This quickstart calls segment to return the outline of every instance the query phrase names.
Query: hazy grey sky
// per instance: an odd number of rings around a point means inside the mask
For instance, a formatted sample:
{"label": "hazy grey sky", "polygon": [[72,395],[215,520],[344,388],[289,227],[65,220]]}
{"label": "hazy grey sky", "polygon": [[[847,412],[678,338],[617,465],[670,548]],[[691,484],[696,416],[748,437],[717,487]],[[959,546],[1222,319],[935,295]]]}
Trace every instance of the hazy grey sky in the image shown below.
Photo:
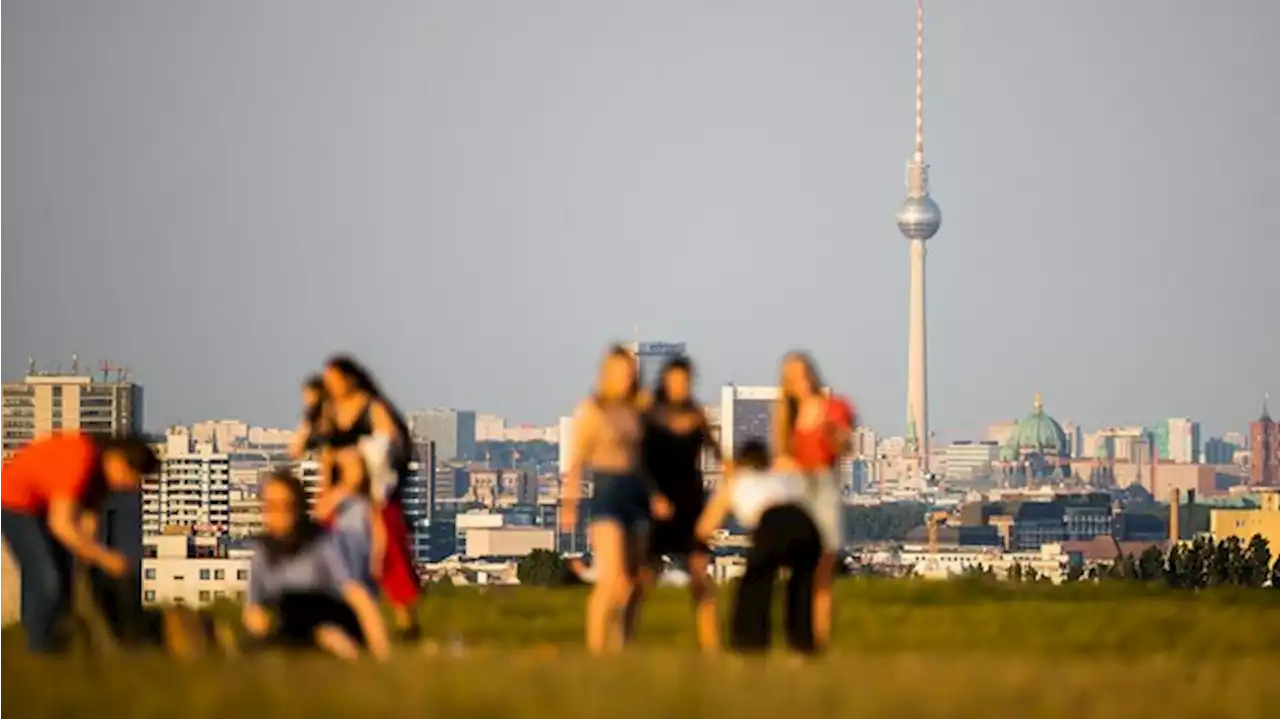
{"label": "hazy grey sky", "polygon": [[[150,427],[220,416],[283,424],[296,416],[296,381],[332,350],[349,349],[369,363],[402,406],[468,406],[522,420],[550,422],[587,389],[601,346],[614,338],[685,339],[702,365],[704,396],[724,381],[770,383],[781,352],[803,345],[881,432],[904,426],[908,252],[893,223],[912,141],[914,5],[909,1],[434,2],[8,0],[3,12],[4,169],[3,372],[18,377],[30,353],[47,363],[114,358],[146,385]],[[928,296],[932,425],[945,433],[1028,412],[1037,387],[1054,416],[1092,426],[1188,415],[1221,432],[1256,418],[1264,390],[1280,395],[1279,258],[1272,210],[1280,184],[1278,1],[953,1],[928,4],[927,153],[945,223],[929,247]]]}

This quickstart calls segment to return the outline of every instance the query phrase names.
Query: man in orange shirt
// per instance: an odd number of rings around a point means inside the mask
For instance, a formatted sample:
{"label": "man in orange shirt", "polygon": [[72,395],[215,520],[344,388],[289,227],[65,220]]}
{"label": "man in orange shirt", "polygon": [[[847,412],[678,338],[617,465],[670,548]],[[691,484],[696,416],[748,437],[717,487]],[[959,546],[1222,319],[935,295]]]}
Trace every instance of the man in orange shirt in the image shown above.
{"label": "man in orange shirt", "polygon": [[0,490],[0,531],[21,571],[24,595],[31,605],[23,607],[23,624],[29,648],[34,652],[50,652],[59,649],[57,631],[60,621],[70,612],[71,564],[75,558],[97,567],[115,578],[129,573],[128,559],[122,554],[103,545],[96,540],[97,513],[108,493],[136,491],[143,475],[157,472],[160,462],[151,447],[139,437],[101,438],[74,432],[41,438],[23,448],[4,467]]}

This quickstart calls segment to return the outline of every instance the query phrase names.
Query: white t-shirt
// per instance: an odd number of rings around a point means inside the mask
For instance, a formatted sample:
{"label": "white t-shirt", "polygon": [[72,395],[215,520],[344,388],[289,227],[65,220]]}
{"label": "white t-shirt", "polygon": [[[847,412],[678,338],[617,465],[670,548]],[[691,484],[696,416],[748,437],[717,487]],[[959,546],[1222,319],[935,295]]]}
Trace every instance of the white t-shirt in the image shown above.
{"label": "white t-shirt", "polygon": [[797,475],[750,471],[743,471],[734,478],[731,492],[730,503],[733,514],[744,528],[751,529],[755,528],[764,512],[771,508],[791,504],[806,506],[806,483],[803,477]]}

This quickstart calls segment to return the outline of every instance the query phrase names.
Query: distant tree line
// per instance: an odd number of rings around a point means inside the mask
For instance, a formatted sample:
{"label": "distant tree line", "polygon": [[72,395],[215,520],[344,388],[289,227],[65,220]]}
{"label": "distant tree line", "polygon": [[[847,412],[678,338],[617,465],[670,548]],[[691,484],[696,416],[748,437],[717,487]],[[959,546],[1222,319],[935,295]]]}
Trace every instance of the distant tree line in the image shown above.
{"label": "distant tree line", "polygon": [[855,543],[868,542],[902,541],[911,530],[924,525],[927,506],[921,503],[905,502],[903,503],[891,503],[873,506],[850,506],[845,508],[846,531],[847,539]]}
{"label": "distant tree line", "polygon": [[1260,535],[1254,535],[1246,545],[1237,537],[1228,537],[1217,543],[1202,535],[1189,544],[1174,544],[1167,553],[1153,544],[1135,558],[1132,554],[1120,556],[1112,563],[1091,568],[1086,576],[1092,579],[1161,582],[1172,588],[1192,589],[1223,586],[1260,587],[1270,581],[1272,588],[1280,589],[1280,562],[1272,563],[1272,553],[1267,540]]}

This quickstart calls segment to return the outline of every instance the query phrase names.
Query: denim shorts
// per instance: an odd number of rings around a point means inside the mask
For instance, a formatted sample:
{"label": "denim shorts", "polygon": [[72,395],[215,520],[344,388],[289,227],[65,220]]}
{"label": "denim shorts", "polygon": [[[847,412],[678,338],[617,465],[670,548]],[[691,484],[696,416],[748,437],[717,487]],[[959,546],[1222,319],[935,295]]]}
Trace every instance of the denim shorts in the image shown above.
{"label": "denim shorts", "polygon": [[613,521],[619,524],[629,533],[646,526],[650,519],[650,495],[647,485],[635,474],[619,474],[596,472],[594,476],[594,488],[591,502],[592,522],[605,521]]}

